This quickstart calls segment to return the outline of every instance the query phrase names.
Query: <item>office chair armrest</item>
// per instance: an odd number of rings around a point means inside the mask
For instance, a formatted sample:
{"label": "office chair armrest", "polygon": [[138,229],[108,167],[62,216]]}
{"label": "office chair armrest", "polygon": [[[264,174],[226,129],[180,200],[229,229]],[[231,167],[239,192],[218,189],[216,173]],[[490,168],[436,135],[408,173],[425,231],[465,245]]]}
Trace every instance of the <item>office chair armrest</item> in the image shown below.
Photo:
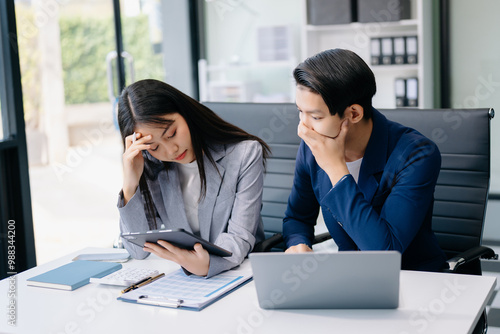
{"label": "office chair armrest", "polygon": [[[272,236],[258,243],[254,247],[253,252],[268,252],[270,251],[284,241],[284,239],[281,233],[277,233]],[[313,244],[321,243],[322,242],[328,240],[332,238],[329,232],[325,232],[317,235],[314,237]]]}
{"label": "office chair armrest", "polygon": [[498,259],[498,256],[491,248],[483,246],[477,246],[457,255],[447,261],[449,268],[445,272],[457,272],[457,268],[472,261],[480,258],[485,259]]}
{"label": "office chair armrest", "polygon": [[277,233],[272,236],[258,243],[254,246],[253,252],[267,252],[271,251],[271,249],[279,244],[284,240],[282,235],[281,233]]}

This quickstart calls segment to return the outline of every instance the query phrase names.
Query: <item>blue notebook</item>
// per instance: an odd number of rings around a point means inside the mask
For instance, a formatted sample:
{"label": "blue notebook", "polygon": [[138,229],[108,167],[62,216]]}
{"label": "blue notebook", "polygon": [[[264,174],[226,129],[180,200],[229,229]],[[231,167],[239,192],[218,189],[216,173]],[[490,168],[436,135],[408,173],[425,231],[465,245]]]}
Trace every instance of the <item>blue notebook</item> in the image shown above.
{"label": "blue notebook", "polygon": [[27,281],[27,285],[66,290],[74,290],[89,283],[90,278],[93,277],[101,278],[123,267],[120,263],[113,263],[81,260],[77,260],[44,273],[28,279]]}

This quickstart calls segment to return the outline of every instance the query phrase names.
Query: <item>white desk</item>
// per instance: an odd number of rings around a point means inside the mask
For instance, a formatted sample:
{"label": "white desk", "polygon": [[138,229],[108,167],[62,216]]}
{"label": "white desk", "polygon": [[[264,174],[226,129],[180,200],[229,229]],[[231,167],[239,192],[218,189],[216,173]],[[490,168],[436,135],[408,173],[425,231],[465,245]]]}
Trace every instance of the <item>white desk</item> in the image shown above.
{"label": "white desk", "polygon": [[[424,333],[470,333],[474,324],[478,319],[494,289],[496,282],[495,277],[443,274],[403,271],[401,275],[400,308],[392,310],[264,310],[259,307],[253,281],[199,312],[127,303],[115,300],[121,288],[90,284],[73,291],[66,291],[27,286],[26,279],[69,262],[76,254],[83,253],[115,252],[124,250],[89,248],[16,275],[16,286],[17,294],[16,327],[9,326],[7,316],[9,279],[0,280],[0,299],[3,304],[0,319],[0,333],[42,333],[46,334],[101,333],[200,333],[238,333],[245,334],[268,333],[390,333],[401,334]],[[123,265],[147,268],[155,268],[167,272],[178,269],[176,265],[152,256],[144,261],[131,260]]]}

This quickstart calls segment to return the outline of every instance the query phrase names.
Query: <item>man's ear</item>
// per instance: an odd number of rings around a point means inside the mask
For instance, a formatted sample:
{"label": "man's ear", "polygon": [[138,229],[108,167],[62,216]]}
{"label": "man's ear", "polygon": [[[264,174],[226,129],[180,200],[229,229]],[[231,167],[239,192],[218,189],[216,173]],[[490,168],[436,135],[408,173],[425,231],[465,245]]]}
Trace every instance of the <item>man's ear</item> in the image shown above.
{"label": "man's ear", "polygon": [[350,122],[354,124],[360,122],[363,118],[364,114],[364,110],[362,106],[358,104],[353,104],[347,108],[345,112],[345,116],[350,120]]}

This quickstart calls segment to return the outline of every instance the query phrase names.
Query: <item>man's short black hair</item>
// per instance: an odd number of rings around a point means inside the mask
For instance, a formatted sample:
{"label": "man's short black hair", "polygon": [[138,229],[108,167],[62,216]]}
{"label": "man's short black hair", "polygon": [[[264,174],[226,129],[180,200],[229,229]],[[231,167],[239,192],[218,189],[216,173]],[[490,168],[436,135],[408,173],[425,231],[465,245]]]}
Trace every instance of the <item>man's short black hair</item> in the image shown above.
{"label": "man's short black hair", "polygon": [[339,114],[339,117],[343,117],[345,109],[351,105],[358,104],[362,106],[364,110],[364,118],[367,119],[371,118],[372,112],[372,99],[376,91],[376,84],[374,74],[366,63],[355,53],[351,51],[343,49],[331,49],[319,53],[307,59],[301,63],[294,69],[293,74],[297,84],[306,87],[313,92],[321,95],[329,109],[331,115]]}

